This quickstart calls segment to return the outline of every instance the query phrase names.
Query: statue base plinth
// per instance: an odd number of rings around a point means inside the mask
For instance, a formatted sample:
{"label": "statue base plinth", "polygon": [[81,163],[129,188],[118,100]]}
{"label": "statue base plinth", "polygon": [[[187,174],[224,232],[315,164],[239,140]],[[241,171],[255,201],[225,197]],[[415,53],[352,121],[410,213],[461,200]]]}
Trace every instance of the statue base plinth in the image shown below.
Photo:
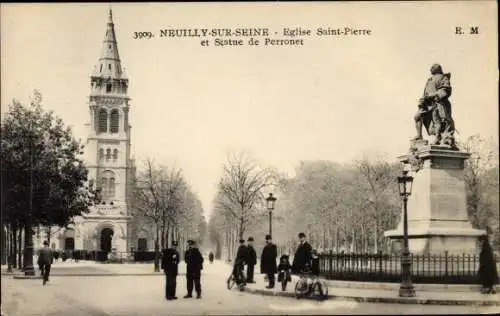
{"label": "statue base plinth", "polygon": [[[408,200],[407,210],[408,214],[408,231],[410,251],[415,254],[441,254],[447,251],[454,254],[471,253],[476,253],[478,236],[486,235],[486,231],[474,229],[468,219],[466,199],[466,186],[464,178],[464,161],[470,157],[468,153],[453,150],[449,146],[425,145],[419,140],[420,144],[412,141],[412,147],[409,154],[399,157],[401,162],[412,165],[413,188]],[[402,241],[403,235],[403,215],[401,221],[396,229],[384,233],[385,236],[393,240]]]}

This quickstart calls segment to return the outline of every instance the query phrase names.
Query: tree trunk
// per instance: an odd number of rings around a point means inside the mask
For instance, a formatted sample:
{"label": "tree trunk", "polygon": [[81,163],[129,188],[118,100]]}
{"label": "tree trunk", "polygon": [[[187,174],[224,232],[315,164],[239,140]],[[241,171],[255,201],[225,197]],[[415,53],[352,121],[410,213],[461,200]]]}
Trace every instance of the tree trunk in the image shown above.
{"label": "tree trunk", "polygon": [[159,262],[160,257],[159,248],[159,231],[160,229],[159,224],[157,221],[155,224],[156,228],[155,245],[155,251],[154,270],[155,272],[159,272],[160,271]]}
{"label": "tree trunk", "polygon": [[47,230],[46,237],[47,235],[47,240],[50,246],[51,240],[51,234],[52,236],[51,226],[49,226],[48,228],[47,226]]}
{"label": "tree trunk", "polygon": [[166,247],[165,240],[165,222],[163,218],[161,228],[161,249],[165,249],[166,248],[165,245]]}
{"label": "tree trunk", "polygon": [[14,268],[17,268],[18,266],[17,255],[18,251],[17,236],[17,225],[15,225],[12,227],[11,238],[13,247],[12,248],[12,264]]}
{"label": "tree trunk", "polygon": [[166,247],[169,247],[169,240],[173,241],[174,240],[170,239],[170,224],[168,221],[166,228],[165,239],[165,243]]}
{"label": "tree trunk", "polygon": [[338,227],[336,225],[335,229],[336,235],[335,240],[335,244],[336,252],[339,253],[339,242],[340,236]]}
{"label": "tree trunk", "polygon": [[243,239],[244,231],[244,220],[243,216],[240,217],[239,230],[239,239]]}
{"label": "tree trunk", "polygon": [[378,251],[378,220],[376,219],[375,218],[374,235],[374,252],[377,253]]}
{"label": "tree trunk", "polygon": [[23,266],[22,253],[21,249],[22,251],[23,247],[22,249],[23,242],[22,238],[23,232],[23,228],[20,226],[18,230],[17,243],[18,241],[19,250],[17,254],[18,260],[18,267],[21,269]]}

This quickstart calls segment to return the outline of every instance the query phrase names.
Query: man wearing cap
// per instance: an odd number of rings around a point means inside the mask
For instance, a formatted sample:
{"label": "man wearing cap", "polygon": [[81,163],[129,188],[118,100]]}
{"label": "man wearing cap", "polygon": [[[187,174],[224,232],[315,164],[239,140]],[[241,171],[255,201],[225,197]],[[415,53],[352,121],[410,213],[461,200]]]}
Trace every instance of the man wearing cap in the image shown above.
{"label": "man wearing cap", "polygon": [[310,244],[306,240],[306,235],[302,232],[298,234],[300,243],[295,253],[292,266],[293,272],[297,274],[303,273],[306,267],[306,266],[311,267],[312,255],[312,248]]}
{"label": "man wearing cap", "polygon": [[177,250],[178,243],[176,241],[172,241],[172,247],[167,249],[163,251],[163,254],[161,266],[166,276],[165,296],[167,300],[173,300],[177,299],[176,295],[176,279],[178,274],[179,254]]}
{"label": "man wearing cap", "polygon": [[247,256],[246,260],[247,266],[247,283],[255,283],[254,278],[254,267],[256,264],[256,253],[254,248],[253,247],[254,238],[249,236],[247,246]]}
{"label": "man wearing cap", "polygon": [[187,295],[183,298],[192,298],[193,284],[197,294],[197,299],[201,299],[201,281],[200,283],[201,275],[201,271],[203,268],[203,262],[204,260],[194,241],[192,240],[188,240],[188,248],[185,253],[186,270],[187,288]]}
{"label": "man wearing cap", "polygon": [[275,275],[277,272],[277,266],[276,262],[277,258],[277,247],[272,243],[272,239],[271,235],[266,235],[266,244],[262,252],[260,265],[261,273],[266,274],[269,282],[268,286],[265,287],[269,289],[274,288],[275,284]]}

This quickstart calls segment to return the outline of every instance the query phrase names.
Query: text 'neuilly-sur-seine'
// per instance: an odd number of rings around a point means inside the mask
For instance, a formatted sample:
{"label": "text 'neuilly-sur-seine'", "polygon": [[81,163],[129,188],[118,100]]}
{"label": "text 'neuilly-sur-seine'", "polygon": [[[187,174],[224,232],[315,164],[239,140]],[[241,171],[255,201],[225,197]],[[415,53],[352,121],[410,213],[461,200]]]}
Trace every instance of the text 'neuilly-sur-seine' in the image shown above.
{"label": "text 'neuilly-sur-seine'", "polygon": [[133,32],[133,39],[144,40],[159,38],[167,40],[184,39],[199,39],[199,44],[204,47],[208,47],[212,46],[219,47],[252,46],[303,46],[310,38],[347,37],[363,37],[372,35],[372,31],[370,28],[350,26],[344,26],[338,27],[327,26],[323,27],[312,28],[296,27],[287,27],[283,28],[279,31],[274,31],[269,28],[168,28],[162,29],[156,32],[146,31]]}

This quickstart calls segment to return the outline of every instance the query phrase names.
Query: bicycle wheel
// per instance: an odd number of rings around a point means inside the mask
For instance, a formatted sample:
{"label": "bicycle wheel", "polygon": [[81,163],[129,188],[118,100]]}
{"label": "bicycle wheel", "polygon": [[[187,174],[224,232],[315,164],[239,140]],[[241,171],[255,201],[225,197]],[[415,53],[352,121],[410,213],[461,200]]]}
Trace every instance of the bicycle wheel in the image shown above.
{"label": "bicycle wheel", "polygon": [[316,281],[313,287],[313,293],[315,297],[321,300],[327,299],[328,297],[328,286],[325,281],[320,280],[316,280]]}
{"label": "bicycle wheel", "polygon": [[234,278],[232,274],[228,279],[227,282],[227,287],[230,291],[232,289],[235,284],[236,283]]}
{"label": "bicycle wheel", "polygon": [[246,284],[247,283],[243,282],[241,283],[240,283],[238,287],[239,289],[239,291],[243,292],[245,288]]}
{"label": "bicycle wheel", "polygon": [[295,286],[295,294],[297,298],[299,298],[303,296],[308,292],[308,288],[307,279],[305,278],[300,278],[297,282]]}

